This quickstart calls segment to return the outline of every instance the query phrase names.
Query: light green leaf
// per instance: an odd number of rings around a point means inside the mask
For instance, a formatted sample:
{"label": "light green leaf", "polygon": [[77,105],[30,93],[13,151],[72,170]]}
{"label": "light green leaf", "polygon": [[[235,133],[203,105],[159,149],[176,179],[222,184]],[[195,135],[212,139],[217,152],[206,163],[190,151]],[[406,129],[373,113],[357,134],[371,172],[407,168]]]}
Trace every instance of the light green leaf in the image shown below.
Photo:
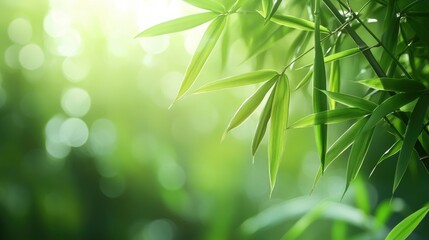
{"label": "light green leaf", "polygon": [[231,12],[235,12],[243,6],[247,1],[248,0],[237,0],[231,8]]}
{"label": "light green leaf", "polygon": [[374,89],[387,91],[404,92],[413,92],[422,91],[426,90],[426,88],[423,84],[419,82],[414,80],[401,78],[402,79],[396,78],[373,78],[371,79],[361,80],[357,82]]}
{"label": "light green leaf", "polygon": [[370,118],[362,131],[366,131],[375,127],[378,122],[383,118],[389,114],[395,111],[405,105],[416,99],[419,95],[414,93],[401,93],[393,96],[387,99],[383,102],[377,107],[374,110]]}
{"label": "light green leaf", "polygon": [[[327,63],[334,61],[340,60],[340,59],[348,57],[358,53],[361,51],[359,48],[354,48],[346,50],[336,53],[332,54],[323,58],[324,62]],[[303,66],[296,69],[297,70],[312,66],[314,64],[310,64]]]}
{"label": "light green leaf", "polygon": [[271,115],[270,134],[268,150],[269,158],[269,165],[270,187],[272,192],[274,188],[277,174],[281,159],[284,157],[285,137],[285,132],[287,127],[289,115],[289,111],[290,93],[289,83],[288,79],[286,75],[282,75],[279,79],[276,85],[275,90]]}
{"label": "light green leaf", "polygon": [[350,107],[354,107],[371,112],[378,106],[374,103],[365,99],[357,97],[350,95],[334,92],[325,91],[321,91],[325,94],[331,99],[337,102],[345,105]]}
{"label": "light green leaf", "polygon": [[427,203],[424,207],[418,210],[403,220],[397,225],[393,228],[391,232],[387,235],[386,240],[390,240],[405,239],[410,235],[423,219],[426,216],[429,211],[429,206]]}
{"label": "light green leaf", "polygon": [[205,13],[201,13],[187,16],[179,18],[156,25],[145,30],[135,37],[149,37],[161,35],[171,33],[182,31],[198,26],[216,18],[218,14],[211,12],[207,12]]}
{"label": "light green leaf", "polygon": [[[300,18],[289,15],[273,15],[270,20],[275,23],[284,26],[296,29],[307,31],[313,31],[315,30],[315,26],[314,22],[313,22]],[[324,33],[329,33],[330,31],[326,27],[320,26],[320,31]]]}
{"label": "light green leaf", "polygon": [[[331,92],[338,93],[340,90],[340,71],[339,62],[337,61],[331,63],[330,73],[329,84],[329,91]],[[329,102],[330,109],[335,109],[335,107],[336,103],[334,99],[331,98]]]}
{"label": "light green leaf", "polygon": [[261,15],[265,18],[268,15],[272,8],[273,4],[272,0],[262,0],[262,11],[263,15]]}
{"label": "light green leaf", "polygon": [[316,125],[325,124],[330,124],[337,123],[353,119],[359,118],[366,115],[370,114],[369,112],[358,108],[342,108],[340,109],[327,110],[325,111],[311,114],[297,121],[288,127],[291,128],[301,128],[308,127]]}
{"label": "light green leaf", "polygon": [[[315,17],[314,49],[315,49],[314,63],[313,86],[313,112],[317,114],[328,109],[327,96],[318,90],[326,90],[326,83],[327,85],[325,66],[323,58],[323,51],[321,43],[321,31],[320,8],[321,2],[316,0],[315,5],[314,17]],[[327,127],[325,123],[314,125],[316,145],[321,163],[322,168],[322,172],[324,171],[325,161],[327,146]],[[323,118],[323,115],[321,115],[317,118]]]}
{"label": "light green leaf", "polygon": [[203,0],[205,1],[197,0],[182,0],[194,6],[199,8],[208,10],[216,12],[221,13],[225,12],[225,8],[222,4],[215,0]]}
{"label": "light green leaf", "polygon": [[409,161],[416,142],[423,128],[425,116],[429,105],[429,94],[424,94],[426,95],[421,96],[417,102],[411,115],[406,129],[403,144],[399,156],[396,168],[394,181],[393,192],[396,190],[408,166]]}
{"label": "light green leaf", "polygon": [[223,15],[216,18],[210,25],[203,36],[192,58],[191,62],[188,67],[183,81],[178,94],[176,100],[180,99],[189,89],[195,81],[198,76],[208,57],[213,49],[223,30],[226,22],[226,16]]}
{"label": "light green leaf", "polygon": [[266,21],[269,21],[274,15],[277,11],[282,1],[283,0],[276,0],[276,1],[273,7],[270,12],[266,18]]}
{"label": "light green leaf", "polygon": [[[371,142],[373,134],[375,128],[370,129],[372,130],[366,131],[361,131],[357,136],[352,147],[349,157],[347,167],[346,185],[344,195],[350,184],[357,176],[360,170],[363,163]],[[369,120],[366,124],[363,128],[368,124]]]}
{"label": "light green leaf", "polygon": [[226,132],[227,132],[238,126],[248,118],[256,109],[260,104],[269,90],[270,90],[274,83],[275,83],[276,79],[272,79],[261,86],[254,94],[244,101],[237,111],[234,115],[227,128]]}
{"label": "light green leaf", "polygon": [[[326,154],[326,163],[325,161],[326,168],[336,159],[347,149],[352,145],[354,141],[356,136],[361,130],[366,123],[368,119],[368,117],[359,120],[348,129],[334,142],[328,150]],[[322,175],[322,171],[321,167],[320,167],[313,184],[313,191],[318,181]]]}
{"label": "light green leaf", "polygon": [[267,125],[271,115],[271,111],[273,103],[274,95],[275,91],[272,91],[262,112],[255,133],[252,143],[252,155],[254,156],[266,132]]}
{"label": "light green leaf", "polygon": [[310,80],[314,72],[312,66],[304,77],[298,84],[295,89],[296,90],[300,89],[302,87],[307,84]]}
{"label": "light green leaf", "polygon": [[274,77],[279,74],[274,70],[261,70],[253,72],[238,75],[222,79],[212,83],[210,83],[196,90],[196,93],[198,93],[218,90],[248,85],[259,83],[265,81]]}

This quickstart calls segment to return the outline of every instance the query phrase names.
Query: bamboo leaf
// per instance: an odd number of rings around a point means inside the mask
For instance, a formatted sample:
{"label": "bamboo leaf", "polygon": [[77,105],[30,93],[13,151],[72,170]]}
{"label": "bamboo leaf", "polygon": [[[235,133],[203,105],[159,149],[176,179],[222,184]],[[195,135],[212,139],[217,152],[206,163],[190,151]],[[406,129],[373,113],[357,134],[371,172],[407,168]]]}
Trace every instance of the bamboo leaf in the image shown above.
{"label": "bamboo leaf", "polygon": [[396,168],[394,181],[393,192],[396,190],[408,166],[409,161],[416,142],[423,128],[425,116],[429,105],[429,94],[424,94],[426,95],[421,96],[417,102],[411,115],[406,129],[403,144],[399,156]]}
{"label": "bamboo leaf", "polygon": [[234,115],[227,128],[226,132],[227,132],[238,126],[248,118],[256,109],[260,104],[267,93],[271,88],[275,82],[276,80],[277,79],[272,79],[261,86],[254,94],[244,101],[237,111]]}
{"label": "bamboo leaf", "polygon": [[386,91],[405,92],[416,92],[426,90],[426,87],[420,82],[414,80],[401,78],[403,79],[395,78],[373,78],[371,79],[361,80],[357,82],[374,89]]}
{"label": "bamboo leaf", "polygon": [[287,127],[289,115],[290,89],[288,79],[286,75],[282,75],[279,79],[276,85],[271,114],[270,135],[268,151],[269,157],[269,168],[270,184],[271,194],[274,188],[277,174],[281,159],[284,157],[285,133]]}
{"label": "bamboo leaf", "polygon": [[260,70],[253,72],[247,73],[225,78],[212,83],[210,83],[196,90],[196,93],[198,93],[219,90],[229,88],[237,87],[254,84],[259,83],[265,81],[274,77],[278,74],[275,70]]}
{"label": "bamboo leaf", "polygon": [[365,99],[357,97],[350,95],[340,93],[325,91],[321,91],[325,94],[331,99],[339,103],[346,105],[346,106],[359,108],[366,111],[372,112],[377,106],[378,105],[374,103]]}
{"label": "bamboo leaf", "polygon": [[276,0],[276,2],[271,10],[269,14],[266,18],[266,21],[269,21],[274,15],[277,11],[279,7],[282,2],[282,0]]}
{"label": "bamboo leaf", "polygon": [[272,0],[262,0],[262,11],[263,15],[261,15],[265,18],[267,15],[268,17],[269,11],[271,11],[273,3]]}
{"label": "bamboo leaf", "polygon": [[[368,119],[368,117],[366,117],[359,120],[348,129],[334,142],[328,150],[326,154],[326,163],[325,161],[326,168],[336,159],[347,149],[352,145],[354,141],[356,136],[361,130],[366,123]],[[313,184],[313,189],[314,189],[318,181],[322,175],[322,171],[321,167],[320,167]]]}
{"label": "bamboo leaf", "polygon": [[295,89],[296,90],[300,89],[302,87],[308,83],[313,75],[314,71],[312,67],[311,67],[307,73],[304,77],[298,84]]}
{"label": "bamboo leaf", "polygon": [[308,127],[316,125],[325,124],[330,124],[337,123],[353,119],[359,118],[366,115],[370,114],[370,112],[357,108],[342,108],[340,109],[327,110],[325,111],[311,114],[297,121],[288,127],[291,128],[301,128]]}
{"label": "bamboo leaf", "polygon": [[255,133],[252,143],[252,155],[254,156],[266,132],[267,125],[271,115],[271,113],[275,91],[272,91],[262,112]]}
{"label": "bamboo leaf", "polygon": [[391,157],[396,154],[401,150],[402,146],[402,142],[401,140],[397,140],[388,150],[386,150],[377,162],[370,174],[371,177],[375,170],[378,166],[380,164],[385,160]]}
{"label": "bamboo leaf", "polygon": [[406,239],[414,230],[420,223],[427,214],[429,211],[429,206],[427,203],[424,207],[418,210],[403,220],[397,225],[393,228],[391,232],[387,235],[386,240]]}
{"label": "bamboo leaf", "polygon": [[211,12],[204,12],[206,13],[201,13],[187,16],[179,18],[156,25],[145,30],[136,36],[136,38],[141,37],[149,37],[161,35],[171,33],[182,31],[193,28],[216,18],[218,14]]}
{"label": "bamboo leaf", "polygon": [[247,1],[248,0],[237,0],[231,8],[230,12],[231,10],[231,12],[235,12],[243,6]]}
{"label": "bamboo leaf", "polygon": [[222,4],[215,0],[203,0],[205,1],[197,0],[182,0],[198,8],[204,9],[220,13],[223,12],[225,12],[225,8]]}
{"label": "bamboo leaf", "polygon": [[[283,26],[301,30],[308,31],[313,31],[315,30],[315,26],[314,22],[313,22],[300,18],[289,15],[275,15],[271,17],[270,21]],[[325,27],[324,26],[320,26],[320,31],[324,33],[328,33],[331,31]]]}
{"label": "bamboo leaf", "polygon": [[[338,93],[340,90],[340,73],[339,62],[337,61],[331,63],[330,73],[329,84],[329,91],[331,92]],[[335,107],[336,103],[334,99],[331,98],[329,102],[330,109],[335,109]]]}
{"label": "bamboo leaf", "polygon": [[[361,131],[357,136],[352,147],[349,157],[347,166],[347,170],[346,185],[344,193],[346,192],[350,184],[357,176],[363,163],[371,142],[374,130],[374,128],[370,129],[372,130],[366,131]],[[367,125],[370,120],[365,124]]]}
{"label": "bamboo leaf", "polygon": [[[354,48],[346,50],[340,52],[329,55],[323,58],[323,61],[326,63],[339,60],[356,54],[360,52],[361,50],[358,48]],[[312,66],[314,64],[308,64],[306,65],[305,65],[296,69],[297,70],[298,70]]]}
{"label": "bamboo leaf", "polygon": [[178,94],[176,100],[180,99],[189,89],[195,81],[199,74],[207,59],[214,47],[221,34],[226,22],[226,17],[222,15],[216,18],[210,25],[203,36],[192,58],[191,62],[188,67],[183,81]]}
{"label": "bamboo leaf", "polygon": [[363,129],[363,131],[366,131],[375,127],[378,122],[383,118],[389,114],[395,111],[405,105],[416,99],[419,95],[414,93],[401,93],[393,96],[387,99],[383,102],[377,107],[374,110],[372,114],[367,123]]}
{"label": "bamboo leaf", "polygon": [[[327,85],[325,66],[323,58],[323,52],[321,42],[321,31],[320,8],[321,3],[320,0],[315,0],[315,9],[314,13],[315,21],[314,25],[315,25],[314,49],[315,49],[314,63],[313,86],[313,112],[317,114],[328,109],[327,102],[327,96],[318,90],[326,90],[326,83]],[[323,173],[325,164],[325,160],[327,147],[327,127],[325,123],[321,123],[314,126],[316,144],[322,168],[322,173]],[[323,115],[322,115],[317,118],[323,118]],[[324,116],[325,118],[328,116]]]}

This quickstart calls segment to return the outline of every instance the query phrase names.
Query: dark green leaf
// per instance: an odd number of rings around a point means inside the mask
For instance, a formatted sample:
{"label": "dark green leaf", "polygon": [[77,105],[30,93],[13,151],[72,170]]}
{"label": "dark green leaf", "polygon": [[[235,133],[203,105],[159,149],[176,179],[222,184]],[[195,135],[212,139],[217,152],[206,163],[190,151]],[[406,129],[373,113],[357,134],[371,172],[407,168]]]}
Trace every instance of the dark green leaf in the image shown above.
{"label": "dark green leaf", "polygon": [[429,205],[425,205],[424,207],[418,210],[403,220],[397,225],[391,231],[386,238],[386,240],[390,240],[405,239],[410,235],[423,219],[427,214],[429,211]]}
{"label": "dark green leaf", "polygon": [[393,192],[395,191],[399,184],[408,166],[409,161],[416,142],[423,128],[424,124],[424,120],[429,104],[429,94],[424,94],[426,95],[421,96],[417,102],[411,115],[406,129],[403,144],[399,156],[396,168],[394,181]]}
{"label": "dark green leaf", "polygon": [[388,78],[373,78],[371,79],[361,80],[357,82],[367,86],[374,89],[387,91],[404,92],[414,92],[426,90],[425,86],[421,83],[417,81],[408,79]]}
{"label": "dark green leaf", "polygon": [[272,91],[268,100],[261,114],[260,119],[258,123],[252,143],[252,155],[256,155],[255,154],[265,134],[267,126],[269,120],[271,115],[271,111],[273,102],[274,96],[275,91]]}
{"label": "dark green leaf", "polygon": [[261,70],[257,71],[233,76],[208,84],[195,91],[198,93],[218,90],[248,85],[259,83],[274,78],[278,73],[274,70]]}
{"label": "dark green leaf", "polygon": [[216,18],[218,14],[211,12],[207,12],[205,13],[201,13],[187,16],[179,18],[156,25],[145,30],[135,37],[149,37],[161,35],[171,33],[182,31],[198,26]]}
{"label": "dark green leaf", "polygon": [[279,79],[276,85],[271,114],[270,135],[268,151],[269,157],[269,167],[270,183],[271,193],[274,188],[277,174],[281,159],[284,157],[285,137],[285,132],[287,127],[289,115],[289,111],[290,91],[288,79],[286,75],[282,75]]}
{"label": "dark green leaf", "polygon": [[234,115],[227,128],[226,132],[227,132],[238,126],[248,118],[256,109],[260,104],[269,90],[273,85],[275,83],[276,79],[272,79],[261,86],[254,94],[244,101],[237,111]]}
{"label": "dark green leaf", "polygon": [[402,147],[402,140],[399,140],[395,142],[389,149],[385,151],[376,164],[370,174],[370,176],[372,175],[379,164],[390,157],[391,157],[399,152]]}
{"label": "dark green leaf", "polygon": [[[351,49],[346,50],[333,54],[332,54],[323,58],[323,61],[326,63],[339,60],[340,59],[348,57],[360,52],[360,49],[358,48],[353,48]],[[303,66],[296,69],[297,70],[308,67],[313,65],[314,64],[309,64],[304,66]]]}
{"label": "dark green leaf", "polygon": [[353,119],[359,118],[366,115],[370,114],[369,112],[358,108],[342,108],[340,109],[327,110],[325,111],[311,114],[297,121],[288,127],[291,128],[301,128],[308,127],[316,125],[325,124],[330,124],[337,123]]}
{"label": "dark green leaf", "polygon": [[189,89],[195,81],[214,47],[221,34],[226,22],[226,16],[223,15],[216,18],[210,25],[203,36],[192,58],[191,62],[188,67],[183,81],[178,94],[176,100],[180,99]]}

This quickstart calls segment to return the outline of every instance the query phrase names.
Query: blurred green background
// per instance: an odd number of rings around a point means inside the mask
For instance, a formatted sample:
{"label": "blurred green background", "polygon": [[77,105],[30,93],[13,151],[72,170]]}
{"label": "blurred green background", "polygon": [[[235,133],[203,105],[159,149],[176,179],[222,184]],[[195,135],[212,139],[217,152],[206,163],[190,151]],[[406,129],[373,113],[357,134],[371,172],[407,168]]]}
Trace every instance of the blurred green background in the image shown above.
{"label": "blurred green background", "polygon": [[[181,1],[151,0],[36,0],[1,0],[0,6],[0,239],[135,239],[156,240],[189,239],[279,239],[305,213],[324,202],[332,205],[302,235],[303,239],[323,239],[352,235],[367,239],[382,235],[403,217],[423,205],[429,193],[414,195],[427,179],[418,166],[414,168],[422,177],[405,179],[403,185],[410,184],[414,189],[401,189],[389,207],[398,213],[375,229],[366,222],[374,217],[379,203],[390,200],[391,177],[382,171],[376,173],[371,181],[379,191],[369,183],[360,181],[340,200],[345,182],[344,163],[339,163],[328,171],[311,196],[312,183],[319,165],[315,150],[312,129],[290,130],[287,159],[282,163],[276,188],[270,199],[265,142],[252,163],[250,143],[258,118],[258,113],[221,141],[223,132],[234,111],[255,88],[251,87],[220,92],[189,96],[169,108],[175,97],[190,57],[204,31],[204,26],[182,33],[147,39],[133,39],[138,32],[154,24],[199,10]],[[243,40],[234,39],[229,65],[222,69],[218,45],[199,78],[199,84],[234,74],[250,71],[255,65],[252,61],[241,63],[247,54]],[[310,112],[309,90],[293,94],[293,116],[295,120]],[[374,149],[387,147],[386,142],[376,140]],[[333,128],[333,138],[344,129],[345,125]],[[422,225],[415,236],[425,236]],[[267,65],[276,63],[274,55]]]}

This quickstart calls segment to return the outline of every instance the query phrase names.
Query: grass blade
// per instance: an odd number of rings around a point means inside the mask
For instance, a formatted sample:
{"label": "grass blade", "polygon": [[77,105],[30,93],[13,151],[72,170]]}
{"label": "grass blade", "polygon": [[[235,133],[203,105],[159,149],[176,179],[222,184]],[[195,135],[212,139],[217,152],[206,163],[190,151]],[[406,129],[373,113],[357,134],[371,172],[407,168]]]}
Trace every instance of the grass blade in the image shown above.
{"label": "grass blade", "polygon": [[342,104],[350,107],[354,107],[371,112],[378,106],[374,103],[365,99],[349,95],[335,92],[325,91],[321,91],[326,95],[332,100]]}
{"label": "grass blade", "polygon": [[357,108],[342,108],[340,109],[328,110],[321,112],[311,114],[297,121],[288,127],[291,128],[301,128],[310,127],[315,125],[326,124],[332,124],[341,122],[362,117],[363,116],[370,114],[370,112]]}
{"label": "grass blade", "polygon": [[271,113],[275,91],[272,91],[262,112],[255,133],[254,137],[252,141],[252,155],[254,156],[266,132],[267,125],[271,115]]}
{"label": "grass blade", "polygon": [[[327,96],[318,90],[326,90],[326,75],[325,66],[323,58],[323,52],[321,42],[321,28],[320,7],[321,3],[320,0],[315,0],[315,7],[314,15],[315,23],[314,22],[315,29],[315,35],[314,39],[315,51],[314,67],[313,82],[313,110],[316,114],[320,112],[328,110],[327,101]],[[325,160],[327,147],[327,127],[325,123],[321,123],[315,126],[315,134],[316,144],[322,168],[322,173],[323,173],[325,164]],[[328,117],[322,115],[318,118]]]}
{"label": "grass blade", "polygon": [[426,87],[421,83],[417,81],[409,79],[387,78],[373,78],[371,79],[361,80],[357,82],[374,89],[386,91],[405,92],[416,92],[426,90]]}
{"label": "grass blade", "polygon": [[399,156],[396,168],[394,181],[393,192],[396,190],[408,166],[409,161],[416,142],[423,128],[425,116],[429,105],[429,95],[426,94],[421,96],[417,102],[411,115],[406,129],[402,147]]}
{"label": "grass blade", "polygon": [[289,115],[290,89],[288,79],[286,75],[282,75],[278,80],[275,90],[272,109],[271,114],[270,135],[268,151],[269,157],[269,167],[270,185],[271,193],[273,191],[280,162],[284,155],[285,139],[285,132],[287,127]]}
{"label": "grass blade", "polygon": [[270,90],[274,83],[275,83],[276,79],[272,79],[264,84],[251,96],[245,100],[234,115],[232,119],[228,125],[226,132],[228,132],[234,128],[238,126],[248,118],[256,109],[260,104],[269,90]]}
{"label": "grass blade", "polygon": [[[289,15],[275,15],[271,17],[271,21],[275,23],[283,26],[301,30],[308,31],[315,31],[315,26],[314,22],[313,22],[300,18]],[[324,33],[329,33],[330,31],[326,27],[322,26],[320,26],[320,31]]]}
{"label": "grass blade", "polygon": [[215,0],[203,0],[205,1],[197,0],[182,0],[198,8],[204,9],[220,13],[223,12],[225,12],[225,8],[222,4]]}
{"label": "grass blade", "polygon": [[226,22],[226,16],[223,15],[216,18],[210,25],[203,36],[198,46],[196,51],[193,56],[191,62],[188,67],[183,81],[177,96],[176,101],[182,97],[189,89],[195,81],[205,63],[207,59],[214,47],[222,32]]}
{"label": "grass blade", "polygon": [[211,12],[207,12],[205,13],[201,13],[187,16],[179,18],[156,25],[145,30],[138,34],[135,38],[142,37],[149,37],[161,35],[171,33],[182,31],[193,28],[200,25],[212,20],[218,16],[218,14]]}
{"label": "grass blade", "polygon": [[274,77],[279,74],[274,70],[260,70],[253,72],[247,73],[225,78],[212,83],[210,83],[196,90],[196,93],[200,93],[224,89],[248,85],[259,83],[265,81]]}
{"label": "grass blade", "polygon": [[403,220],[397,225],[393,228],[391,232],[387,235],[386,240],[406,239],[414,230],[419,224],[427,214],[429,211],[429,206],[427,203],[424,207],[418,210]]}

